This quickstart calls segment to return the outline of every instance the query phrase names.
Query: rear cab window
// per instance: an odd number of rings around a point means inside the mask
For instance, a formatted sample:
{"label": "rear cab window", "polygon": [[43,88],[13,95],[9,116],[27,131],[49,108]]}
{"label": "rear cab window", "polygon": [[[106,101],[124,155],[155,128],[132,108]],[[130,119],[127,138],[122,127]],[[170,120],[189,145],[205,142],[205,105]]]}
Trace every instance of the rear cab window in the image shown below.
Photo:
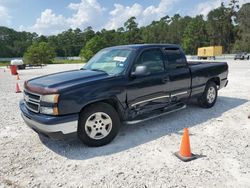
{"label": "rear cab window", "polygon": [[183,53],[179,48],[165,48],[164,51],[165,52],[167,61],[166,62],[167,64],[166,65],[167,69],[171,69],[182,68],[187,66],[186,61],[185,55]]}

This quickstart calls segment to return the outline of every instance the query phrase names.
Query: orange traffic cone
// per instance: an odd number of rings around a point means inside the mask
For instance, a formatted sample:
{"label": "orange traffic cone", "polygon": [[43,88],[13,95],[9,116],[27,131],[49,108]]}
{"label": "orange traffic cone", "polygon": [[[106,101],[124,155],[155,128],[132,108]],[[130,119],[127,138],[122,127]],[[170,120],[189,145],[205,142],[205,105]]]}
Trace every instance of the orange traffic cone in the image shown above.
{"label": "orange traffic cone", "polygon": [[21,93],[21,91],[19,87],[18,83],[16,83],[16,91],[14,92],[18,93]]}
{"label": "orange traffic cone", "polygon": [[181,144],[180,151],[178,152],[173,153],[181,160],[185,162],[193,160],[197,158],[197,156],[191,153],[190,145],[189,134],[188,129],[186,128],[184,128],[184,130]]}
{"label": "orange traffic cone", "polygon": [[20,80],[19,74],[17,74],[16,80]]}

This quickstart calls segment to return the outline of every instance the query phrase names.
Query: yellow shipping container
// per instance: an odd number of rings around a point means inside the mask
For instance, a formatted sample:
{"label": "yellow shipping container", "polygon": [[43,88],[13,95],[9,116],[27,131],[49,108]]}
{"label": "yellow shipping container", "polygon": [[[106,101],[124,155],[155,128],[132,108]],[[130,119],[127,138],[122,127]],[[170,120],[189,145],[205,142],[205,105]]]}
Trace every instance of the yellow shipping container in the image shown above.
{"label": "yellow shipping container", "polygon": [[215,59],[215,56],[221,56],[222,54],[222,46],[211,46],[207,47],[204,47],[198,48],[198,55],[197,53],[198,59],[202,59],[213,58]]}

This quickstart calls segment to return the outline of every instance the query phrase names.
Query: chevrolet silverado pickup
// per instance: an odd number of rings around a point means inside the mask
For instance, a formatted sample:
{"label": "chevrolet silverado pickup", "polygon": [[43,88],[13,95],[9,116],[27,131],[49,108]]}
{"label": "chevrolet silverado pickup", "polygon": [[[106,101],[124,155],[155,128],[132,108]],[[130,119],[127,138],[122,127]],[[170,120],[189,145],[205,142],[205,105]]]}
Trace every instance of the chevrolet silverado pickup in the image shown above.
{"label": "chevrolet silverado pickup", "polygon": [[209,108],[213,107],[216,102],[218,90],[226,86],[228,82],[228,65],[224,62],[187,62],[186,57],[180,46],[172,44],[140,44],[134,45],[117,46],[106,48],[100,51],[84,65],[82,69],[62,72],[39,77],[24,82],[24,99],[20,101],[21,115],[28,126],[38,133],[54,138],[60,138],[63,136],[73,135],[78,136],[83,143],[90,146],[102,146],[112,141],[118,133],[121,123],[128,124],[135,124],[180,110],[185,108],[188,101],[192,98],[197,98],[200,107]]}

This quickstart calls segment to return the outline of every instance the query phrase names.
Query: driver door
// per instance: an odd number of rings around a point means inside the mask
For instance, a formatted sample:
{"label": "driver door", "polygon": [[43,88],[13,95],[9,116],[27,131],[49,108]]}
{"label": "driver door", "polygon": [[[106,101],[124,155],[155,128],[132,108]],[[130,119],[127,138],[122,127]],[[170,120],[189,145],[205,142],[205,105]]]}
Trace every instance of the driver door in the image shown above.
{"label": "driver door", "polygon": [[162,52],[160,48],[154,48],[150,49],[147,49],[142,52],[137,59],[132,68],[131,73],[135,70],[136,66],[146,66],[148,74],[144,76],[136,76],[130,79],[127,86],[127,102],[130,110],[135,111],[137,115],[154,110],[155,109],[165,106],[169,103],[169,95],[166,93],[168,77],[165,70],[164,58],[164,54]]}

